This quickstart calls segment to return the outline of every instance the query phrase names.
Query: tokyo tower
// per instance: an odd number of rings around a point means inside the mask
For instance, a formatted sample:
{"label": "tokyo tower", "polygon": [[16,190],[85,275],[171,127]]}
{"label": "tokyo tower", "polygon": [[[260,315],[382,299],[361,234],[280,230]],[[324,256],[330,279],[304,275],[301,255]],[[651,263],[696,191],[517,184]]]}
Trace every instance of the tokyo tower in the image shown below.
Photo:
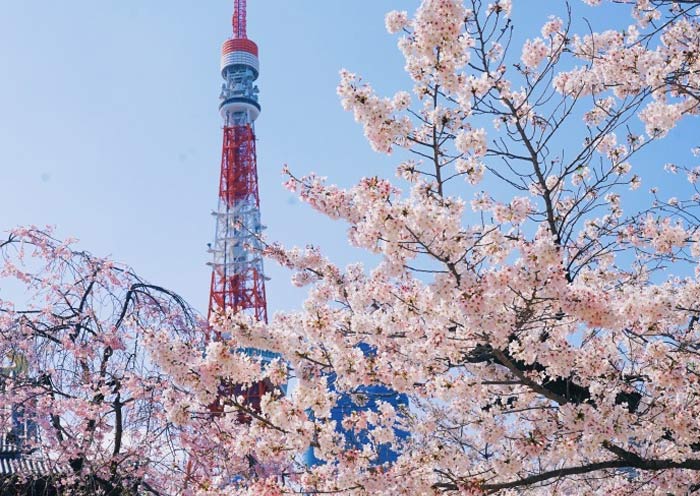
{"label": "tokyo tower", "polygon": [[[258,100],[258,87],[254,84],[259,75],[258,46],[246,36],[246,0],[235,0],[232,37],[223,43],[221,58],[221,75],[223,79],[219,108],[223,123],[223,140],[217,210],[213,214],[216,220],[215,238],[210,247],[212,271],[209,304],[209,318],[216,312],[229,310],[246,313],[261,321],[267,322],[265,283],[260,237],[263,227],[261,223],[254,124],[261,110]],[[237,386],[225,386],[221,397],[244,395],[248,406],[258,409],[261,395],[272,389],[264,383],[258,383],[245,390]],[[244,351],[269,361],[276,355],[261,350],[248,349]]]}

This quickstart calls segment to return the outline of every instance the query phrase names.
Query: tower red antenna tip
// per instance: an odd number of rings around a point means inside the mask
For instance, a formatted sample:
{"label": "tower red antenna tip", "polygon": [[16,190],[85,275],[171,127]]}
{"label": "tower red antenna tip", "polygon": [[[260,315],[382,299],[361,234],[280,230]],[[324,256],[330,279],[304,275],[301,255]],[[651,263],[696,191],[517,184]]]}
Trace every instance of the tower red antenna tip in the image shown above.
{"label": "tower red antenna tip", "polygon": [[233,35],[235,39],[247,39],[246,27],[247,21],[247,0],[235,0],[233,19]]}

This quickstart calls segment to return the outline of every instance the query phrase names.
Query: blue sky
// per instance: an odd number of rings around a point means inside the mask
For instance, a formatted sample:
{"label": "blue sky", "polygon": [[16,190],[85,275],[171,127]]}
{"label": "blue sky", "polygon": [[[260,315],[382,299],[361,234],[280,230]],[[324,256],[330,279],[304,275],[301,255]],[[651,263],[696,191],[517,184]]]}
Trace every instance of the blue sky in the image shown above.
{"label": "blue sky", "polygon": [[[75,0],[65,1],[4,1],[0,25],[0,171],[0,231],[24,224],[57,225],[59,235],[79,237],[81,248],[128,263],[143,277],[177,291],[201,311],[206,312],[209,278],[206,245],[213,238],[214,224],[210,212],[216,205],[221,143],[220,119],[217,109],[221,81],[218,66],[220,45],[230,34],[231,1],[139,0]],[[406,87],[401,54],[396,48],[396,40],[384,31],[384,13],[395,8],[414,10],[419,0],[249,0],[248,35],[260,45],[262,114],[257,123],[259,169],[263,220],[269,238],[288,244],[318,244],[341,265],[357,259],[360,254],[346,245],[343,226],[318,216],[282,188],[280,170],[285,162],[298,174],[314,171],[347,186],[362,177],[376,174],[391,177],[397,159],[373,154],[351,116],[341,109],[335,91],[341,67],[360,73],[384,95]],[[295,308],[305,293],[290,287],[287,273],[267,263],[269,310]],[[528,4],[540,7],[524,13],[522,0],[513,9],[527,27],[523,35],[535,35],[553,3],[528,0]],[[594,13],[581,3],[574,1],[575,12]]]}
{"label": "blue sky", "polygon": [[[216,207],[221,141],[218,96],[221,82],[218,68],[220,45],[230,34],[231,1],[72,0],[68,2],[3,2],[0,34],[0,140],[3,192],[0,196],[0,231],[23,224],[57,225],[59,235],[78,237],[82,248],[126,262],[148,279],[176,290],[201,311],[207,310],[209,272],[206,245],[213,238],[214,224],[210,212]],[[344,242],[344,227],[316,215],[281,188],[280,170],[285,162],[301,173],[313,170],[346,184],[389,163],[371,151],[351,117],[342,111],[335,93],[339,69],[344,66],[365,72],[369,78],[380,80],[384,74],[401,74],[402,61],[393,41],[384,31],[383,15],[396,1],[348,2],[250,0],[248,35],[260,44],[262,114],[257,124],[262,210],[269,237],[291,244],[318,243],[345,262],[355,258]],[[271,309],[293,307],[304,294],[289,288],[288,277],[271,263],[267,265]]]}

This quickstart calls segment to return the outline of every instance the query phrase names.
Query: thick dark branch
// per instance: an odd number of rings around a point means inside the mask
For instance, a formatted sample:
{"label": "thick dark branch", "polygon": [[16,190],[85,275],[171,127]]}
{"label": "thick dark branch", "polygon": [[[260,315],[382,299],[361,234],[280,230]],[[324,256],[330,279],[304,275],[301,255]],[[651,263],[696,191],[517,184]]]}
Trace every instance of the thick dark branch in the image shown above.
{"label": "thick dark branch", "polygon": [[[522,384],[527,386],[535,392],[560,405],[570,403],[577,405],[585,403],[595,407],[596,403],[592,398],[589,388],[575,383],[572,379],[562,378],[557,378],[540,383],[528,378],[528,372],[546,372],[546,367],[537,362],[529,364],[511,357],[506,351],[496,350],[487,345],[479,345],[464,359],[469,363],[480,363],[489,362],[498,364],[507,368]],[[630,413],[634,413],[637,409],[642,398],[641,394],[635,391],[628,392],[620,390],[615,397],[615,404],[621,404],[626,403]]]}
{"label": "thick dark branch", "polygon": [[[505,489],[511,489],[520,487],[531,486],[538,483],[573,475],[587,474],[603,470],[631,468],[650,471],[656,471],[674,469],[700,470],[700,459],[691,459],[680,462],[669,460],[648,460],[635,456],[631,458],[612,460],[571,467],[567,467],[543,472],[527,477],[503,483],[482,484],[478,487],[488,493],[492,494]],[[444,490],[456,490],[460,487],[454,483],[437,483],[433,487]],[[464,478],[466,483],[469,478]]]}

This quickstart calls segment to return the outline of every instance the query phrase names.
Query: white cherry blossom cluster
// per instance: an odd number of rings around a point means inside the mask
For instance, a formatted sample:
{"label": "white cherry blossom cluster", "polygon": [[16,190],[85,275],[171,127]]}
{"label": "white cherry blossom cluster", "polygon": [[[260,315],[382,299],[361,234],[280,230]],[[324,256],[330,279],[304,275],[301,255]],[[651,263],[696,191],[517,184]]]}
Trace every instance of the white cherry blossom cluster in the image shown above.
{"label": "white cherry blossom cluster", "polygon": [[559,56],[564,48],[567,41],[563,29],[563,23],[562,19],[551,15],[550,20],[541,27],[542,38],[538,37],[533,39],[527,39],[522,48],[521,60],[525,67],[532,70],[536,69],[546,58],[553,59]]}
{"label": "white cherry blossom cluster", "polygon": [[485,129],[481,128],[462,131],[455,139],[455,147],[461,152],[467,154],[471,154],[476,157],[481,157],[485,155],[487,151],[487,137]]}
{"label": "white cherry blossom cluster", "polygon": [[392,11],[386,14],[385,20],[386,28],[390,34],[394,34],[398,32],[407,27],[408,23],[408,13],[405,11]]}
{"label": "white cherry blossom cluster", "polygon": [[398,93],[393,100],[387,99],[381,99],[375,95],[371,87],[366,84],[362,84],[354,74],[344,70],[341,74],[341,81],[338,87],[337,92],[345,109],[354,111],[356,121],[363,124],[367,138],[375,151],[390,153],[394,144],[403,143],[412,129],[411,123],[407,117],[396,117],[394,113],[405,110],[410,101],[409,95],[405,92]]}

